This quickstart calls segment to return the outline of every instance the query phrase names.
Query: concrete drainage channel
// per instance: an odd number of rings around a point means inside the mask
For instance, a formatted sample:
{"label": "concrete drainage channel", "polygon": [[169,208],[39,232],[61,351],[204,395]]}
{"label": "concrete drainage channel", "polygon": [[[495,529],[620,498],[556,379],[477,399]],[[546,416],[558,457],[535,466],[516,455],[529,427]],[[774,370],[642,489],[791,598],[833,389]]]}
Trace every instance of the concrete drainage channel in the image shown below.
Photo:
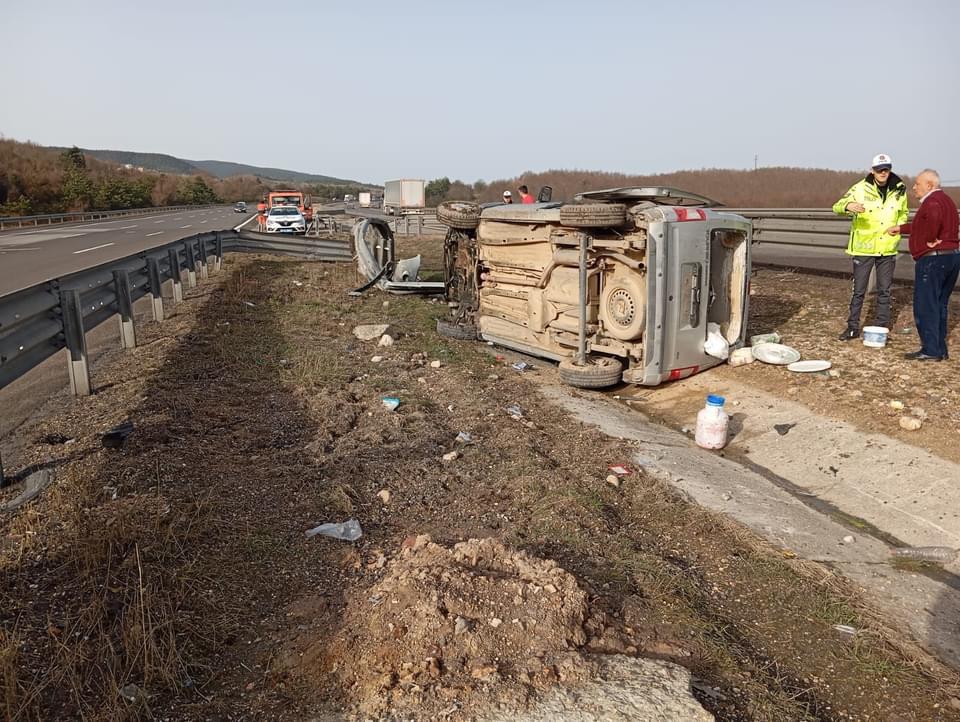
{"label": "concrete drainage channel", "polygon": [[[957,567],[902,570],[891,564],[891,545],[955,544],[951,531],[904,509],[895,509],[881,519],[875,513],[880,504],[852,486],[845,494],[821,495],[805,491],[805,485],[776,470],[783,468],[803,471],[818,452],[807,443],[792,443],[793,454],[784,453],[777,459],[754,443],[748,458],[738,458],[735,442],[724,455],[697,448],[690,437],[610,397],[580,393],[562,386],[544,385],[540,390],[549,399],[610,436],[636,441],[639,447],[632,460],[648,473],[665,481],[698,504],[731,517],[791,555],[822,564],[837,571],[865,589],[867,598],[875,602],[889,618],[904,626],[924,649],[953,667],[960,669],[960,641],[954,620],[960,618],[960,578],[956,577]],[[860,465],[861,473],[870,478],[883,478],[883,470],[888,468],[882,458]],[[960,478],[958,466],[932,456],[927,462],[936,462],[941,478]],[[748,415],[769,401],[778,401],[776,408],[782,409],[784,402],[751,390],[758,403],[746,406]],[[819,417],[821,427],[835,433],[838,422]],[[907,446],[893,439],[885,439],[894,454],[894,445]],[[914,457],[926,454],[908,446]],[[763,465],[768,458],[773,468]]]}

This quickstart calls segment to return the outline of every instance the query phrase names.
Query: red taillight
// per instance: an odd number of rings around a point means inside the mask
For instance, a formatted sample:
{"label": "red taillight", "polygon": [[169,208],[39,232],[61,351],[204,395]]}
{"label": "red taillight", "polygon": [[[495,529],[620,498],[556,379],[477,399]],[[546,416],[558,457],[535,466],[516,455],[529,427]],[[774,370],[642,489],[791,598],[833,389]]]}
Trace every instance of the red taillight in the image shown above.
{"label": "red taillight", "polygon": [[699,369],[699,366],[693,366],[689,367],[684,367],[670,370],[668,378],[669,381],[674,381],[689,377],[696,373]]}

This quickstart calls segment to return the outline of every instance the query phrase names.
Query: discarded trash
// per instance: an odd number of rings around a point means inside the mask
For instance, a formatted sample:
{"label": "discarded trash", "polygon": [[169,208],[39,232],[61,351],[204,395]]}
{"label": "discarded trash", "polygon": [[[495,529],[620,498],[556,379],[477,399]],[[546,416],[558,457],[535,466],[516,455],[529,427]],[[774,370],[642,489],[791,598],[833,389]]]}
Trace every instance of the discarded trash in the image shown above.
{"label": "discarded trash", "polygon": [[904,410],[904,402],[897,400],[893,400],[888,403],[890,407],[895,410]]}
{"label": "discarded trash", "polygon": [[616,488],[620,488],[621,483],[620,477],[615,474],[611,474],[606,477],[606,483]]}
{"label": "discarded trash", "polygon": [[770,342],[768,343],[762,343],[753,347],[753,354],[756,359],[762,362],[775,365],[787,365],[800,360],[800,353],[791,347],[776,343]]}
{"label": "discarded trash", "polygon": [[713,323],[707,323],[708,330],[707,337],[704,346],[704,352],[709,355],[722,360],[726,360],[729,355],[729,345],[721,332],[719,324]]}
{"label": "discarded trash", "polygon": [[730,365],[735,367],[752,363],[756,360],[753,354],[752,348],[748,347],[742,347],[731,352],[728,361]]}
{"label": "discarded trash", "polygon": [[52,483],[54,476],[52,472],[48,469],[42,469],[29,475],[25,481],[23,491],[16,497],[10,500],[0,507],[1,511],[15,511],[28,502],[39,495],[42,491]]}
{"label": "discarded trash", "polygon": [[772,343],[779,344],[782,339],[778,332],[771,332],[773,333],[759,334],[750,337],[750,346],[755,346],[766,343]]}
{"label": "discarded trash", "polygon": [[913,328],[911,327],[907,327],[900,329],[899,333],[904,334],[908,334],[913,332]]}
{"label": "discarded trash", "polygon": [[255,306],[257,305],[252,302],[247,301],[243,301],[244,304],[250,307],[257,307]]}
{"label": "discarded trash", "polygon": [[724,397],[710,394],[707,398],[705,407],[698,413],[696,425],[695,440],[697,445],[707,449],[721,449],[727,444],[727,435],[728,417],[723,408],[725,401]]}
{"label": "discarded trash", "polygon": [[306,537],[310,538],[317,535],[321,535],[337,539],[348,541],[354,541],[358,539],[362,536],[362,530],[359,523],[356,519],[349,519],[348,521],[340,523],[328,523],[322,524],[305,532]]}
{"label": "discarded trash", "polygon": [[834,624],[833,629],[844,634],[855,635],[857,632],[856,628],[849,625],[839,624]]}
{"label": "discarded trash", "polygon": [[523,412],[518,403],[512,403],[505,408],[505,409],[508,414],[517,419],[523,418]]}
{"label": "discarded trash", "polygon": [[382,403],[389,411],[393,411],[397,409],[400,404],[400,399],[393,397],[382,397]]}
{"label": "discarded trash", "polygon": [[890,553],[896,557],[921,561],[942,562],[946,563],[954,560],[957,556],[958,550],[954,548],[942,546],[924,546],[922,547],[905,547],[893,549]]}
{"label": "discarded trash", "polygon": [[102,436],[101,443],[104,448],[118,448],[122,446],[125,440],[134,430],[134,426],[132,422],[126,421],[110,430]]}
{"label": "discarded trash", "polygon": [[473,440],[472,435],[468,432],[460,431],[454,441],[466,444],[472,444]]}
{"label": "discarded trash", "polygon": [[528,369],[532,368],[532,365],[522,361],[519,361],[512,364],[512,368],[520,372],[522,372]]}
{"label": "discarded trash", "polygon": [[632,473],[631,469],[624,465],[617,464],[608,466],[608,470],[619,476],[628,475]]}
{"label": "discarded trash", "polygon": [[787,434],[797,423],[785,423],[783,424],[777,424],[773,426],[778,435],[783,436]]}

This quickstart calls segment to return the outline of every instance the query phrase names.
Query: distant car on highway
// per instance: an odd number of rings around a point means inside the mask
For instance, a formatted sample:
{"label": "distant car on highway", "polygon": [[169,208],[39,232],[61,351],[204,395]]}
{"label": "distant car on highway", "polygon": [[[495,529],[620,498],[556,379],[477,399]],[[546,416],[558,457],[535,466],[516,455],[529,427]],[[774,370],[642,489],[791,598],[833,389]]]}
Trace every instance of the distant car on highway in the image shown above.
{"label": "distant car on highway", "polygon": [[267,215],[266,224],[266,229],[267,233],[289,233],[306,234],[306,221],[303,215],[296,206],[277,206],[270,209]]}
{"label": "distant car on highway", "polygon": [[238,213],[247,213],[247,204],[242,201],[236,203],[234,207],[234,211]]}

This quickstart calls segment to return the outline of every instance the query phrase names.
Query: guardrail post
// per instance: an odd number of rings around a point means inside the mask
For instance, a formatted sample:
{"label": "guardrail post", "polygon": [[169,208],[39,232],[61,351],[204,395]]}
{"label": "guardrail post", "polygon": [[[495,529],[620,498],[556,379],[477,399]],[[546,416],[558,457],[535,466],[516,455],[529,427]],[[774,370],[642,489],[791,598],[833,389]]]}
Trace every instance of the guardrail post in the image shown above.
{"label": "guardrail post", "polygon": [[208,279],[209,275],[207,264],[208,260],[208,250],[206,238],[202,235],[198,238],[199,258],[199,274],[202,281]]}
{"label": "guardrail post", "polygon": [[72,393],[77,396],[86,396],[91,394],[91,387],[80,297],[79,291],[75,289],[65,290],[61,289],[60,293],[66,349],[68,353],[69,373]]}
{"label": "guardrail post", "polygon": [[197,278],[196,274],[197,262],[194,247],[192,241],[186,241],[184,245],[187,264],[188,288],[194,288],[197,284]]}
{"label": "guardrail post", "polygon": [[162,285],[160,277],[159,261],[155,258],[147,257],[146,261],[148,280],[151,295],[154,321],[161,322],[164,320],[164,313],[162,295]]}
{"label": "guardrail post", "polygon": [[173,283],[173,301],[174,305],[183,301],[182,282],[182,271],[179,256],[179,251],[175,248],[170,248],[168,253],[169,257],[170,272]]}
{"label": "guardrail post", "polygon": [[121,347],[125,349],[131,349],[136,347],[136,336],[133,315],[133,306],[130,286],[129,273],[125,270],[114,270],[113,275],[117,300],[120,329]]}
{"label": "guardrail post", "polygon": [[218,272],[222,269],[223,257],[223,240],[221,231],[216,231],[215,240],[215,244],[214,273]]}

